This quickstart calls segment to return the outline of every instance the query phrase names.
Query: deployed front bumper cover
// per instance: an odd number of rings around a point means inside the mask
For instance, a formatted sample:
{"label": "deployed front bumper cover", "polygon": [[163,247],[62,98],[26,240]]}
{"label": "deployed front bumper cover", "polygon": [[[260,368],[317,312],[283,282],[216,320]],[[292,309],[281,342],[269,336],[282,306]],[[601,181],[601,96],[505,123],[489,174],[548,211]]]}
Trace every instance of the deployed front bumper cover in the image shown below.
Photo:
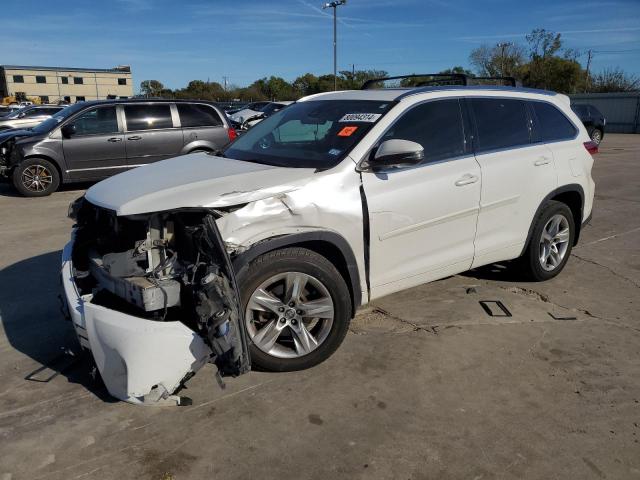
{"label": "deployed front bumper cover", "polygon": [[180,404],[180,398],[172,395],[184,379],[188,378],[208,362],[212,354],[211,350],[199,335],[180,322],[166,322],[152,321],[116,311],[91,303],[92,294],[80,295],[74,282],[71,256],[73,244],[73,238],[64,248],[62,256],[62,283],[71,319],[79,341],[82,347],[91,350],[97,366],[106,387],[111,395],[121,400],[137,404],[151,405]]}

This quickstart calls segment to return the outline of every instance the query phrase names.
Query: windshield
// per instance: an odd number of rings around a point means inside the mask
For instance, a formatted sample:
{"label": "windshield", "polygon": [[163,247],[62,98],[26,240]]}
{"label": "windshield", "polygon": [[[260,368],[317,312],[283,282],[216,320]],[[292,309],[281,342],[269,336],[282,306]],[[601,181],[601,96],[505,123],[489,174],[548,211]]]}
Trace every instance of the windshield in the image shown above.
{"label": "windshield", "polygon": [[82,103],[78,104],[74,104],[73,106],[66,107],[62,109],[35,127],[31,128],[33,132],[40,134],[49,132],[58,125],[64,120],[77,112],[85,107],[86,107],[86,103]]}
{"label": "windshield", "polygon": [[13,112],[6,116],[8,117],[5,118],[18,118],[19,115],[23,113],[33,109],[35,107],[24,107],[13,111]]}
{"label": "windshield", "polygon": [[275,112],[285,107],[286,106],[285,104],[275,103],[271,103],[266,105],[261,108],[258,108],[258,111],[260,111],[266,114],[266,115],[270,115]]}
{"label": "windshield", "polygon": [[394,103],[386,101],[354,100],[326,100],[296,103],[285,108],[259,123],[242,135],[225,150],[225,157],[271,165],[298,168],[309,168],[326,169],[337,165],[371,128],[391,107]]}

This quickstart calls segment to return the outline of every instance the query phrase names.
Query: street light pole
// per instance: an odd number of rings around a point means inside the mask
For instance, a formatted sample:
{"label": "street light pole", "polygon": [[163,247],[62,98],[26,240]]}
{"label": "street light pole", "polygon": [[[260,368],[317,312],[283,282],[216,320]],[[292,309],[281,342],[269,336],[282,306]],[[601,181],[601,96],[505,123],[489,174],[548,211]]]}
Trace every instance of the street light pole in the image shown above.
{"label": "street light pole", "polygon": [[334,91],[337,90],[337,7],[346,4],[346,0],[337,0],[331,2],[325,3],[322,8],[324,9],[329,8],[333,8],[333,57],[334,63],[333,67],[334,79]]}
{"label": "street light pole", "polygon": [[511,42],[504,42],[502,43],[498,43],[497,45],[501,50],[501,76],[505,76],[504,59],[505,61],[505,49],[508,47],[513,45],[513,43]]}

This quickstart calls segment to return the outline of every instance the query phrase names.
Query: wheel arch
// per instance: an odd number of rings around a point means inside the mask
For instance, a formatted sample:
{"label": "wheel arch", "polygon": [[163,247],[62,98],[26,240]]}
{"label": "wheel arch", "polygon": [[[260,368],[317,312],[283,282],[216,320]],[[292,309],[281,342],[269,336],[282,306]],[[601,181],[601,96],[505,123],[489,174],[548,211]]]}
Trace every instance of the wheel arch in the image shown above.
{"label": "wheel arch", "polygon": [[61,167],[57,161],[53,158],[49,156],[37,153],[39,154],[31,154],[24,157],[21,162],[16,164],[11,168],[16,168],[20,166],[23,162],[27,160],[38,159],[42,159],[47,161],[53,164],[57,171],[59,175],[60,181],[62,184],[65,179],[63,171]]}
{"label": "wheel arch", "polygon": [[272,251],[292,247],[302,247],[313,251],[327,258],[336,268],[344,279],[350,292],[352,307],[352,316],[362,302],[362,296],[359,272],[355,256],[346,239],[337,233],[326,231],[311,231],[274,237],[263,240],[253,245],[247,250],[235,255],[232,259],[234,270],[238,273],[248,266],[250,262],[259,256]]}
{"label": "wheel arch", "polygon": [[584,200],[585,196],[583,187],[578,184],[569,184],[557,188],[548,194],[540,203],[532,219],[527,236],[521,255],[525,252],[531,240],[536,220],[544,206],[549,201],[558,201],[568,206],[573,214],[575,226],[575,233],[573,245],[575,246],[578,242],[583,223],[582,220],[583,216]]}

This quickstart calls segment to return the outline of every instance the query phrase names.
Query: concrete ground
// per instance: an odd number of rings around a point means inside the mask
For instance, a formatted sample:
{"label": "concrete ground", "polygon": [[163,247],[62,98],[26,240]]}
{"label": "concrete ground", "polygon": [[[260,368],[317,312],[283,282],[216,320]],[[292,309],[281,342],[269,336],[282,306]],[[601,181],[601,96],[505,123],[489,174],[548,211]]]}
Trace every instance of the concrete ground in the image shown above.
{"label": "concrete ground", "polygon": [[[254,372],[229,382],[226,391],[218,387],[209,366],[191,380],[185,393],[195,401],[191,407],[146,408],[113,401],[87,374],[86,362],[71,363],[59,354],[62,346],[75,345],[71,327],[58,312],[58,260],[72,222],[66,219],[67,204],[82,192],[67,190],[42,199],[17,198],[6,184],[0,190],[0,480],[19,479],[135,478],[150,479],[341,478],[464,479],[517,478],[640,479],[640,316],[638,312],[640,277],[640,136],[607,135],[595,162],[596,198],[593,219],[563,274],[548,283],[519,283],[501,266],[484,268],[387,297],[357,316],[343,345],[332,358],[312,370],[282,374]],[[477,302],[481,300],[501,300],[514,315],[506,318],[488,317]]]}

